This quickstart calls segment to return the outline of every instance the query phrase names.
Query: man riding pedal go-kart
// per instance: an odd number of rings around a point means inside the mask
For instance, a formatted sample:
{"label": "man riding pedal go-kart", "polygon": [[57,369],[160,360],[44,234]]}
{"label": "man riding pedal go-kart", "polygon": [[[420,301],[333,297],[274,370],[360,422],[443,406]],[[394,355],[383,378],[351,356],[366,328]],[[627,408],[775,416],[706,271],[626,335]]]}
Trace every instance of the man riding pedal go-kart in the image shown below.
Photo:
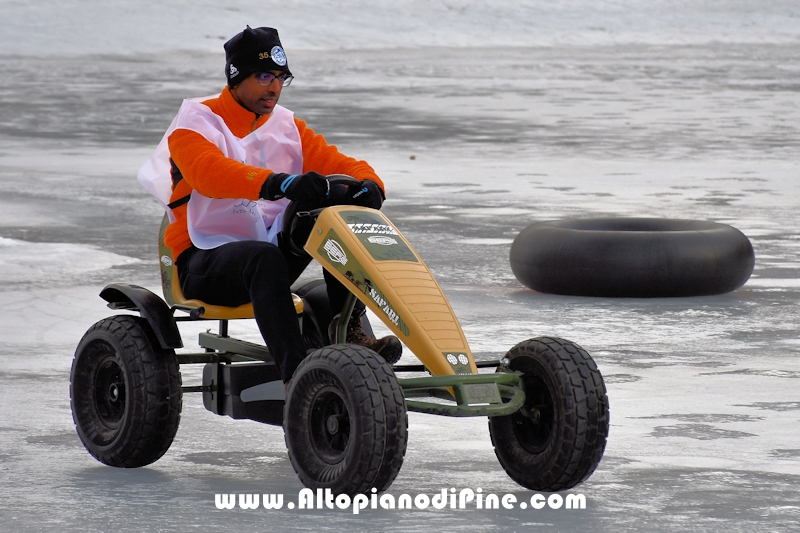
{"label": "man riding pedal go-kart", "polygon": [[[228,85],[218,97],[185,102],[149,165],[144,166],[139,178],[145,183],[164,185],[166,165],[170,166],[172,192],[168,204],[173,219],[164,237],[176,260],[181,288],[186,297],[234,307],[252,301],[256,321],[285,382],[306,354],[292,304],[290,286],[311,260],[307,255],[299,257],[288,253],[280,238],[281,216],[290,199],[316,208],[340,203],[380,208],[384,198],[383,183],[368,163],[345,156],[277,103],[283,88],[293,80],[276,29],[249,27],[225,44]],[[349,342],[359,342],[390,360],[399,360],[401,345],[395,337],[374,340],[362,331],[359,319],[365,307],[358,304],[348,331]],[[324,274],[333,313],[342,309],[347,291],[329,275]],[[363,181],[360,189],[331,188],[326,174],[346,174]]]}
{"label": "man riding pedal go-kart", "polygon": [[[407,447],[407,410],[449,416],[488,416],[490,433],[499,462],[513,479],[527,488],[545,491],[567,490],[590,476],[602,457],[608,431],[608,402],[602,377],[590,355],[572,342],[546,336],[519,343],[500,360],[477,364],[445,295],[413,247],[379,210],[384,199],[383,182],[366,163],[345,156],[276,103],[282,89],[293,79],[275,29],[249,27],[225,44],[228,85],[218,97],[185,101],[156,152],[140,171],[140,180],[166,208],[158,245],[165,301],[136,284],[110,284],[100,293],[111,308],[139,312],[106,318],[89,329],[77,347],[71,375],[72,408],[78,434],[89,452],[104,464],[133,468],[153,463],[167,451],[177,430],[183,392],[202,392],[205,408],[217,414],[283,426],[291,463],[304,485],[349,494],[385,490],[397,476]],[[200,333],[201,353],[174,353],[183,346],[178,322],[219,319],[219,333]],[[228,320],[254,317],[267,347],[229,337]],[[204,363],[202,386],[182,386],[178,364]],[[290,287],[313,257],[322,265],[325,279]],[[395,335],[374,339],[364,313],[367,306]],[[394,366],[404,343],[423,365]],[[400,371],[428,374],[421,377],[397,378]],[[479,373],[479,368],[495,368],[497,372]]]}

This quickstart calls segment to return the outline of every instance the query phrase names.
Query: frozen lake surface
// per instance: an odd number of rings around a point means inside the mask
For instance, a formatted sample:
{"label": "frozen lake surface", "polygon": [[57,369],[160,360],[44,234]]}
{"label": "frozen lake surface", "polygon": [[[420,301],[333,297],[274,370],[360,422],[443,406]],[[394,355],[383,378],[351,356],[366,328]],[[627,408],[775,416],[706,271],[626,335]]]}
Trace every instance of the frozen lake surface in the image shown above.
{"label": "frozen lake surface", "polygon": [[[343,47],[321,21],[335,11],[325,2],[306,27],[298,23],[306,3],[287,9],[281,31],[296,80],[280,101],[348,154],[368,160],[388,184],[384,211],[415,246],[445,290],[478,358],[497,358],[520,340],[550,334],[576,341],[593,355],[607,383],[612,425],[605,455],[593,477],[570,492],[586,495],[586,510],[368,510],[357,516],[338,510],[216,510],[215,493],[282,493],[293,502],[302,487],[291,467],[280,428],[218,417],[205,410],[198,394],[185,394],[181,426],[169,453],[146,469],[120,470],[102,466],[85,452],[75,432],[69,408],[69,371],[74,348],[89,325],[112,313],[97,294],[107,282],[134,282],[160,293],[156,256],[160,207],[139,187],[134,174],[156,145],[184,97],[216,93],[223,87],[220,32],[227,37],[257,19],[210,8],[175,30],[183,39],[213,37],[187,48],[142,30],[150,20],[155,30],[179,17],[181,2],[167,3],[157,18],[117,1],[99,23],[121,24],[120,35],[141,35],[134,55],[104,32],[105,54],[91,54],[89,37],[75,36],[58,55],[48,55],[40,42],[2,27],[4,53],[0,60],[0,393],[0,516],[3,531],[185,531],[190,530],[445,531],[792,531],[800,528],[800,259],[800,99],[800,42],[797,38],[797,8],[788,3],[727,2],[728,12],[692,2],[706,26],[658,1],[615,20],[613,2],[591,4],[605,35],[580,18],[585,2],[565,3],[570,9],[541,11],[538,39],[523,40],[524,25],[511,19],[533,13],[528,1],[492,15],[522,47],[494,35],[485,47],[457,37],[480,26],[471,2],[451,2],[463,16],[434,1],[428,11],[448,21],[451,33],[430,33],[414,14],[388,5],[370,11],[356,1],[342,12],[377,30],[358,32]],[[507,258],[514,235],[534,221],[583,216],[648,216],[710,220],[734,225],[749,237],[757,254],[754,275],[741,290],[721,296],[666,299],[618,299],[553,296],[526,290],[512,275]],[[435,494],[451,487],[531,498],[504,473],[492,451],[485,419],[448,419],[409,414],[409,446],[404,465],[389,494]],[[39,21],[59,37],[69,25],[88,26],[91,9],[68,2],[49,12],[2,1],[0,12],[20,17],[24,29]],[[413,47],[392,36],[387,13],[394,13]],[[232,333],[257,341],[255,326],[233,323]],[[200,367],[183,369],[184,385],[199,384]],[[191,348],[202,325],[184,327],[184,343]],[[208,29],[210,17],[219,16],[219,28]]]}

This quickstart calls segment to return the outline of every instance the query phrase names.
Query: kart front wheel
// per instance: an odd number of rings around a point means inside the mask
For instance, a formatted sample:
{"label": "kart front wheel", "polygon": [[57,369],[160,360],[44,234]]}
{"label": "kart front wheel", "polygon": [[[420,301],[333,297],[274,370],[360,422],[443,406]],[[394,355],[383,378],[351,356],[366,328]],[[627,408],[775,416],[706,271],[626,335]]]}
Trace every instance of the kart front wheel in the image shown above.
{"label": "kart front wheel", "polygon": [[131,468],[144,466],[158,460],[171,445],[178,428],[182,403],[181,380],[174,351],[162,349],[146,320],[140,317],[121,315],[101,320],[87,331],[77,347],[71,370],[70,393],[73,417],[79,437],[90,454],[106,465]]}
{"label": "kart front wheel", "polygon": [[287,396],[284,415],[285,440],[291,462],[302,483],[309,488],[330,488],[333,494],[349,494],[366,493],[372,489],[385,490],[397,476],[403,461],[407,443],[407,415],[402,391],[390,366],[372,351],[358,345],[340,344],[319,349],[304,359],[295,372]]}
{"label": "kart front wheel", "polygon": [[526,399],[522,409],[510,415],[489,418],[490,435],[499,461],[510,477],[519,484],[531,490],[552,492],[567,490],[588,478],[595,470],[604,452],[609,425],[609,406],[604,383],[596,365],[588,353],[577,345],[563,339],[543,337],[522,342],[507,352],[508,370],[523,372],[523,383]]}

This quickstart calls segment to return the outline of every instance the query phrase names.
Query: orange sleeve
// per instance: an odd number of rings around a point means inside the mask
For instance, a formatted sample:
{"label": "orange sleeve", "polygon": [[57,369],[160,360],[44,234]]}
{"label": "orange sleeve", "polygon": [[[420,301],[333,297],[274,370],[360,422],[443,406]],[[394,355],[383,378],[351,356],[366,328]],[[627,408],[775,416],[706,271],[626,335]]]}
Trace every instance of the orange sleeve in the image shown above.
{"label": "orange sleeve", "polygon": [[372,167],[366,162],[342,154],[335,145],[330,145],[321,134],[317,134],[300,119],[294,118],[300,134],[303,153],[303,172],[313,171],[324,175],[337,174],[345,174],[360,180],[371,180],[377,183],[385,193],[385,186]]}
{"label": "orange sleeve", "polygon": [[225,156],[218,147],[196,132],[184,129],[177,129],[168,138],[170,156],[180,170],[183,177],[191,188],[210,198],[241,198],[258,201],[262,185],[273,171],[250,166]]}

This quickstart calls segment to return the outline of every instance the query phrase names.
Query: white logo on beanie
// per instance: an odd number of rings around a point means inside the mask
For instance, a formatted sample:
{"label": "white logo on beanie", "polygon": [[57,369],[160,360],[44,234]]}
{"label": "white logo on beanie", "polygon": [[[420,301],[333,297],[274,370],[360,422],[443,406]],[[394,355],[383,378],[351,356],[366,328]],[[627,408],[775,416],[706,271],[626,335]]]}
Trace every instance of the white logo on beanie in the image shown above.
{"label": "white logo on beanie", "polygon": [[271,49],[270,56],[273,62],[279,66],[285,66],[287,63],[287,59],[284,51],[281,47],[276,45]]}
{"label": "white logo on beanie", "polygon": [[231,63],[229,70],[230,77],[232,78],[236,77],[239,73],[238,69],[232,64]]}

